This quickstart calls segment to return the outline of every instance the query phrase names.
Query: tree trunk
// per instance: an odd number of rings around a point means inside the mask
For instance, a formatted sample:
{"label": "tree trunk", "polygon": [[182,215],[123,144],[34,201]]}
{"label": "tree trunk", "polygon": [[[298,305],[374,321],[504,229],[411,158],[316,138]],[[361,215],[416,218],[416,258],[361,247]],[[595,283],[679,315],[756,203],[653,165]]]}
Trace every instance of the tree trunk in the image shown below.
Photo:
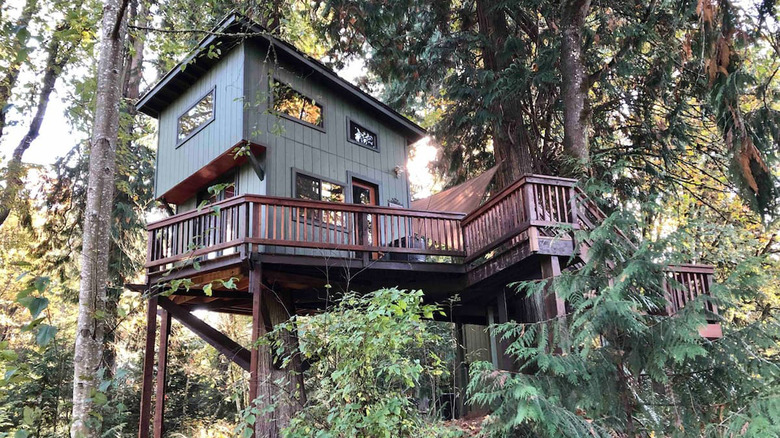
{"label": "tree trunk", "polygon": [[47,48],[47,58],[36,111],[27,132],[15,149],[7,166],[6,177],[6,184],[0,196],[0,227],[4,223],[11,211],[13,205],[23,187],[23,180],[26,173],[22,161],[24,153],[28,150],[32,143],[39,135],[41,125],[46,113],[51,94],[64,67],[69,61],[73,53],[74,48],[72,44],[64,48],[56,33],[63,29],[65,25],[61,24],[56,30]]}
{"label": "tree trunk", "polygon": [[[281,333],[281,342],[284,347],[284,356],[289,357],[290,361],[285,368],[273,355],[269,346],[261,346],[258,364],[258,396],[262,396],[261,404],[266,406],[270,403],[276,403],[273,411],[257,421],[255,428],[255,437],[260,438],[278,438],[282,429],[288,425],[293,417],[305,402],[305,394],[300,356],[298,352],[297,334],[291,331],[285,330]],[[271,326],[275,326],[288,322],[293,312],[293,304],[287,291],[273,291],[263,288],[262,297],[266,319]],[[266,327],[261,327],[261,335],[265,335]]]}
{"label": "tree trunk", "polygon": [[39,9],[38,0],[27,0],[23,8],[20,16],[16,24],[18,30],[16,36],[13,40],[10,55],[18,57],[11,60],[5,71],[5,76],[0,81],[0,139],[2,137],[6,123],[8,105],[14,88],[16,84],[23,60],[28,56],[19,56],[22,50],[27,48],[26,39],[22,37],[21,29],[27,29],[32,17]]}
{"label": "tree trunk", "polygon": [[[520,112],[521,104],[518,96],[506,96],[502,98],[498,98],[489,104],[490,111],[495,118],[491,125],[491,134],[493,142],[495,162],[501,165],[497,173],[497,183],[501,187],[511,184],[522,175],[533,171],[533,157],[531,152],[533,145],[533,140],[529,137]],[[509,57],[502,57],[500,52],[506,41],[508,33],[506,17],[503,9],[494,7],[494,3],[484,0],[477,0],[476,4],[479,27],[479,32],[486,41],[481,49],[482,56],[485,69],[490,70],[497,76],[509,66]]]}
{"label": "tree trunk", "polygon": [[584,173],[589,163],[589,155],[587,139],[587,110],[586,106],[588,90],[587,79],[582,50],[582,30],[590,5],[590,0],[564,0],[562,5],[561,40],[561,66],[563,111],[564,127],[564,153],[573,160],[573,175]]}
{"label": "tree trunk", "polygon": [[[130,35],[128,39],[128,46],[132,48],[125,53],[123,65],[122,82],[122,96],[126,103],[120,107],[120,117],[130,118],[121,125],[123,130],[122,141],[118,144],[117,148],[123,151],[129,150],[133,139],[134,119],[137,114],[135,103],[140,94],[140,85],[142,78],[142,69],[144,45],[144,39],[137,36]],[[116,354],[114,347],[116,340],[116,327],[118,303],[121,298],[122,289],[108,295],[106,303],[106,323],[114,329],[107,331],[104,343],[105,349],[103,355],[103,359],[108,376],[113,377],[116,370]],[[146,1],[142,0],[132,0],[128,8],[127,19],[128,23],[133,22],[140,27],[145,27],[147,23]],[[112,239],[110,246],[109,267],[121,266],[121,262],[117,262],[116,258],[121,258],[122,250]],[[121,285],[125,284],[124,272],[120,269],[110,269],[109,278],[114,284]],[[119,230],[117,240],[122,241],[123,234]]]}
{"label": "tree trunk", "polygon": [[119,125],[119,108],[123,46],[126,29],[125,10],[128,2],[117,0],[104,0],[101,30],[101,43],[97,73],[96,110],[91,144],[86,208],[84,218],[79,300],[79,310],[74,357],[74,381],[71,437],[98,438],[101,434],[101,426],[96,416],[92,415],[95,409],[92,399],[99,383],[98,374],[102,355],[104,331],[104,313],[108,275],[108,263],[113,195],[114,191],[115,157]]}

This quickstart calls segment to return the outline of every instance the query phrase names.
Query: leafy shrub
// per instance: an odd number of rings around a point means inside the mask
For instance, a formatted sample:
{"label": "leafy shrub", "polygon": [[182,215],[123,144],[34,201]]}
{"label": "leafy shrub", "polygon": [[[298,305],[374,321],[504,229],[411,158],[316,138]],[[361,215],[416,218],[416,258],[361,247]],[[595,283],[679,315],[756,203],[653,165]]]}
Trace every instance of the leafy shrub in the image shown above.
{"label": "leafy shrub", "polygon": [[[365,295],[349,294],[328,312],[297,321],[303,360],[311,362],[311,368],[306,372],[308,401],[285,431],[288,437],[399,437],[419,435],[424,427],[426,436],[443,436],[447,428],[429,425],[413,403],[412,398],[422,379],[440,378],[446,374],[445,363],[428,347],[441,342],[441,337],[430,331],[425,319],[430,319],[439,309],[435,306],[422,303],[423,291],[405,291],[394,288],[379,290]],[[429,351],[426,357],[410,355],[410,350]]]}

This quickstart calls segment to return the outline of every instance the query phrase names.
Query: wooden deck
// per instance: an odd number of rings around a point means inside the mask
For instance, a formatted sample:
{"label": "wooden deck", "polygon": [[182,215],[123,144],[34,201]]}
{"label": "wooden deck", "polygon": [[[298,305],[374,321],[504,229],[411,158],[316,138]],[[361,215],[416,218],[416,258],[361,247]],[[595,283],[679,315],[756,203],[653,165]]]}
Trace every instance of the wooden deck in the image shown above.
{"label": "wooden deck", "polygon": [[[468,215],[252,195],[243,195],[156,222],[148,225],[149,241],[146,267],[150,285],[182,277],[193,279],[193,291],[176,297],[177,302],[236,313],[251,313],[251,296],[221,289],[217,280],[235,278],[238,292],[248,292],[248,268],[255,263],[263,264],[263,281],[297,291],[297,308],[320,308],[323,301],[316,291],[335,284],[355,290],[370,290],[385,286],[423,289],[434,300],[443,300],[458,292],[467,301],[477,299],[518,279],[538,278],[541,272],[540,257],[557,257],[565,264],[577,253],[584,258],[587,248],[574,248],[572,232],[580,228],[592,229],[605,218],[602,212],[577,189],[575,180],[537,175],[524,177],[494,196],[477,210]],[[668,313],[673,313],[695,296],[708,293],[712,278],[712,267],[681,264],[670,269]],[[211,282],[218,295],[207,297],[196,291]]]}

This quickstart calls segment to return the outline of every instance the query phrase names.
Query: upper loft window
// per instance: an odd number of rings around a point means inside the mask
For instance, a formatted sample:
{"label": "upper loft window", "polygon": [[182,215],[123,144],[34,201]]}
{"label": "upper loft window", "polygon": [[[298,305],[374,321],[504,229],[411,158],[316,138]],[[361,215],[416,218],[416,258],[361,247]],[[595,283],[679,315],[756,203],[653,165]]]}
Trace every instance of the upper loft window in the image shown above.
{"label": "upper loft window", "polygon": [[215,89],[213,89],[179,117],[177,125],[177,143],[181,144],[204,127],[214,119],[214,111]]}
{"label": "upper loft window", "polygon": [[369,130],[349,119],[348,120],[348,140],[351,142],[371,149],[378,150],[378,139],[377,134]]}
{"label": "upper loft window", "polygon": [[323,105],[293,89],[288,85],[278,80],[274,79],[273,84],[273,110],[281,115],[290,117],[304,122],[311,125],[322,128],[323,126]]}

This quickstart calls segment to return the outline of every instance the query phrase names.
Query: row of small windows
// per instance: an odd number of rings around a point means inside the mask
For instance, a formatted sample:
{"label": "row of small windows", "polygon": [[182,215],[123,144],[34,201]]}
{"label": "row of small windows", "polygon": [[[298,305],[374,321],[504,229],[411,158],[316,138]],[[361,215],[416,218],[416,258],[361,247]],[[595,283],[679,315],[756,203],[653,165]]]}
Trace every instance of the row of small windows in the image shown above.
{"label": "row of small windows", "polygon": [[[272,107],[275,113],[290,118],[321,128],[324,126],[324,109],[323,105],[295,90],[288,85],[274,78],[272,89]],[[194,105],[179,117],[177,124],[177,143],[181,144],[214,120],[215,88],[208,93]],[[348,141],[371,149],[378,150],[378,139],[377,134],[348,118],[347,131]]]}

